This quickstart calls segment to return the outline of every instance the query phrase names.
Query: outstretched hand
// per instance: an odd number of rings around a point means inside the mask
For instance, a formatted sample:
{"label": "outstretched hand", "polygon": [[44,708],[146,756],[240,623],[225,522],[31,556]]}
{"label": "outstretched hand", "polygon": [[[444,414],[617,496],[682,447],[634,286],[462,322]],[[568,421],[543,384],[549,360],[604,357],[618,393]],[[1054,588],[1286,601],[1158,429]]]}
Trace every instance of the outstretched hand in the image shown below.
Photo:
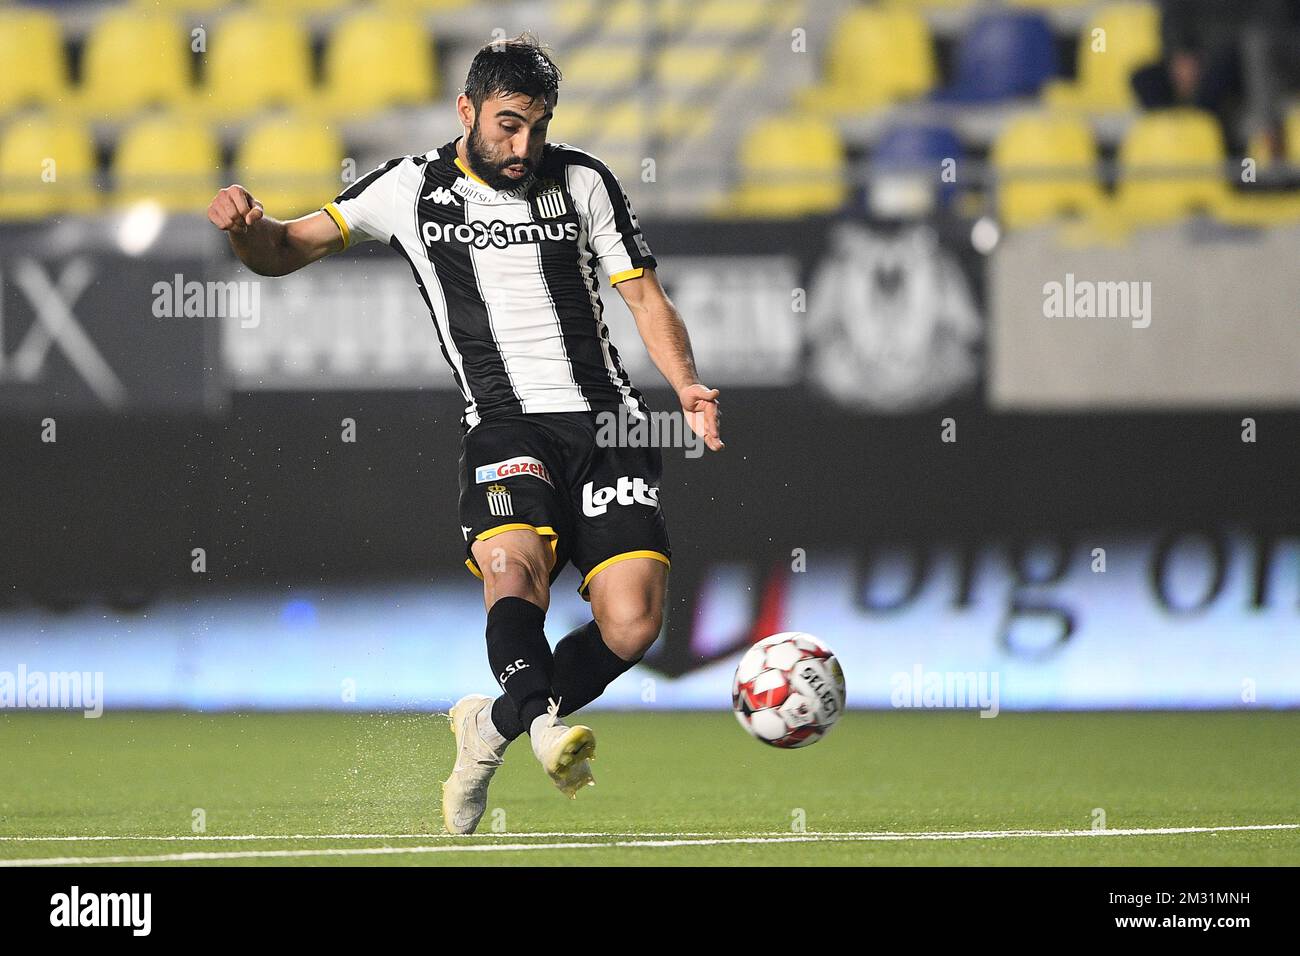
{"label": "outstretched hand", "polygon": [[725,447],[720,437],[720,408],[718,399],[720,392],[716,389],[710,389],[696,382],[681,389],[678,395],[687,423],[695,433],[703,439],[707,447],[712,451],[719,451]]}

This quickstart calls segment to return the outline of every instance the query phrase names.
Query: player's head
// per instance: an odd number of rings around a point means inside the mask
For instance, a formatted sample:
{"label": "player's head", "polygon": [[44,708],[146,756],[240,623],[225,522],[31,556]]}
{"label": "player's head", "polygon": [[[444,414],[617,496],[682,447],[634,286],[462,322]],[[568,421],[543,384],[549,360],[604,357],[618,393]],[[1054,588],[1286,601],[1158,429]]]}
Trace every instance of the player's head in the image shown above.
{"label": "player's head", "polygon": [[472,171],[494,189],[514,189],[533,176],[540,161],[548,125],[556,102],[561,73],[536,38],[526,33],[512,39],[493,41],[480,49],[471,64],[463,93],[458,98],[458,112],[466,133],[466,150]]}

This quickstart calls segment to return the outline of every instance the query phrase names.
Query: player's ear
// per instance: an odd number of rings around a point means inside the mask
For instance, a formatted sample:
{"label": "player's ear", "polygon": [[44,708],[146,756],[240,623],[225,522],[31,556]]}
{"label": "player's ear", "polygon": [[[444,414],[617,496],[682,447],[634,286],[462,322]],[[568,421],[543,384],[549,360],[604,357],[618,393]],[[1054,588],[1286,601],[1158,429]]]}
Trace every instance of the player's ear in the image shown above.
{"label": "player's ear", "polygon": [[462,93],[457,96],[457,110],[461,123],[467,131],[473,128],[475,117],[475,109],[473,103],[466,94]]}

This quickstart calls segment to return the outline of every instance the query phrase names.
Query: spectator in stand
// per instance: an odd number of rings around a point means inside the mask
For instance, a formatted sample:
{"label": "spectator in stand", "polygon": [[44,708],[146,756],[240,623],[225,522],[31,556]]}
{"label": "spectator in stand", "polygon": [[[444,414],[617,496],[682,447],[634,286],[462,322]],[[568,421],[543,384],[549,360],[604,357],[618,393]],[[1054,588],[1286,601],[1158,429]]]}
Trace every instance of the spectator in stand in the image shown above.
{"label": "spectator in stand", "polygon": [[1261,159],[1280,159],[1283,153],[1282,132],[1286,94],[1297,89],[1296,65],[1300,60],[1300,0],[1160,0],[1164,57],[1162,62],[1135,71],[1131,82],[1142,107],[1152,109],[1192,105],[1217,115],[1229,149],[1241,154],[1252,137],[1263,133],[1272,155]]}

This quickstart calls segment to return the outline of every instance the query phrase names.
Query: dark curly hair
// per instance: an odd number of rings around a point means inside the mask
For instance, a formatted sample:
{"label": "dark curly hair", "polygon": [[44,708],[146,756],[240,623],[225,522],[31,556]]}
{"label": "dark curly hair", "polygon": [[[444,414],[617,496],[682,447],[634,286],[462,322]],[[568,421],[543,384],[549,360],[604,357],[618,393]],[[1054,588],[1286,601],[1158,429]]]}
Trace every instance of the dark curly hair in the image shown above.
{"label": "dark curly hair", "polygon": [[548,107],[553,107],[558,99],[558,88],[562,75],[545,48],[533,34],[526,32],[510,39],[493,41],[480,48],[473,60],[468,72],[464,90],[477,111],[488,97],[515,94],[520,94],[534,98],[542,97]]}

